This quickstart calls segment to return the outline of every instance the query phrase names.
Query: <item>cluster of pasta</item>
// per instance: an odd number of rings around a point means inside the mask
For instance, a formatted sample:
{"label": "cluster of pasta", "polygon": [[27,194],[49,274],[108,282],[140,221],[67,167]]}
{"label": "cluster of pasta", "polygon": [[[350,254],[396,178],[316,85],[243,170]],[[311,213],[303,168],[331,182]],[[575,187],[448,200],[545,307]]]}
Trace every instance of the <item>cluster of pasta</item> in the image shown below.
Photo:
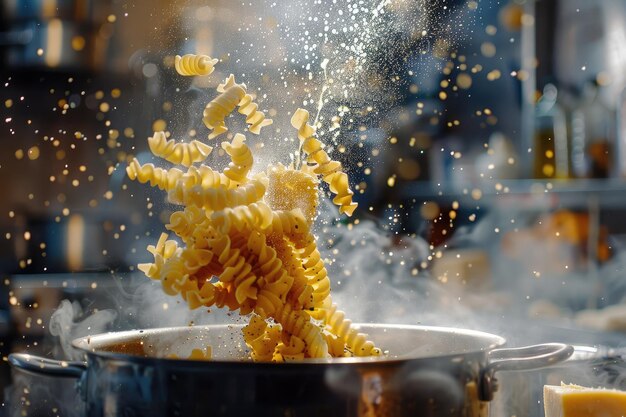
{"label": "cluster of pasta", "polygon": [[[244,328],[244,338],[255,361],[277,361],[314,358],[381,355],[381,351],[363,334],[356,330],[332,301],[328,274],[311,229],[317,212],[319,181],[325,181],[336,196],[333,200],[342,213],[352,214],[356,206],[340,163],[331,159],[315,135],[315,128],[308,123],[309,113],[298,108],[290,122],[298,131],[305,163],[298,167],[274,164],[256,173],[252,172],[254,158],[243,134],[235,134],[230,141],[221,142],[221,146],[230,159],[229,166],[219,173],[203,163],[211,151],[211,147],[199,141],[185,143],[168,140],[163,132],[158,132],[148,141],[153,154],[185,168],[159,168],[150,163],[142,165],[135,158],[126,169],[129,177],[167,192],[168,201],[183,207],[173,213],[166,228],[178,238],[171,239],[163,232],[156,244],[148,247],[155,261],[138,266],[151,279],[159,280],[166,294],[181,296],[191,309],[215,306],[238,310],[241,315],[251,315],[250,322]],[[246,92],[245,85],[236,83],[232,74],[218,89],[219,95],[206,106],[202,120],[212,132],[209,139],[226,132],[225,119],[237,107],[246,117],[250,132],[258,134],[263,126],[271,124]]]}

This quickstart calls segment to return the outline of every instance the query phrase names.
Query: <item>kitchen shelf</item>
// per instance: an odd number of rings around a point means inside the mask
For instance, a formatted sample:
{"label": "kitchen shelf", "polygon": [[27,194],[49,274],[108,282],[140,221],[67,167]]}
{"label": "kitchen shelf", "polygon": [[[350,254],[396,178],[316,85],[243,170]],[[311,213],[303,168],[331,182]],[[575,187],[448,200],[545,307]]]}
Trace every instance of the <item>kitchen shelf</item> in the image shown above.
{"label": "kitchen shelf", "polygon": [[504,180],[489,180],[460,184],[449,184],[424,181],[407,183],[401,186],[398,195],[402,202],[412,201],[418,203],[423,201],[442,200],[456,200],[460,203],[468,203],[488,206],[501,201],[510,201],[514,202],[527,201],[537,208],[554,207],[583,208],[588,209],[590,204],[597,205],[603,208],[626,208],[626,180],[620,179],[586,179],[564,180],[506,179]]}

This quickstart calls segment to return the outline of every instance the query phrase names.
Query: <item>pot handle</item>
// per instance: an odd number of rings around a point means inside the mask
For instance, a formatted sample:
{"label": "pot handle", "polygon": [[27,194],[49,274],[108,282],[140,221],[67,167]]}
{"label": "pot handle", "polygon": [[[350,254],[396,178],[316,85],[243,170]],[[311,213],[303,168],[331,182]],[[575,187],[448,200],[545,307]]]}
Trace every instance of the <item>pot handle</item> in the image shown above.
{"label": "pot handle", "polygon": [[14,367],[23,371],[34,374],[56,377],[61,377],[80,378],[87,369],[87,363],[78,361],[70,361],[54,360],[46,358],[23,353],[13,353],[8,356],[9,363]]}
{"label": "pot handle", "polygon": [[492,401],[494,392],[497,390],[497,381],[494,375],[499,371],[518,371],[538,369],[550,366],[561,362],[567,359],[575,352],[572,346],[560,343],[546,343],[527,347],[496,349],[489,352],[488,357],[488,363],[481,373],[481,379],[480,396],[482,401]]}

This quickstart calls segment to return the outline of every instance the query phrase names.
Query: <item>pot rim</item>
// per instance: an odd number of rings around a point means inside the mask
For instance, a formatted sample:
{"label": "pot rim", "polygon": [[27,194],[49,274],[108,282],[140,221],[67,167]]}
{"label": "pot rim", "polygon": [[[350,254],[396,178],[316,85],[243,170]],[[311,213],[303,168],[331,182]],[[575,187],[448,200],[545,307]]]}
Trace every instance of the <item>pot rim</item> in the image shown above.
{"label": "pot rim", "polygon": [[244,327],[244,324],[220,324],[141,329],[103,333],[78,338],[72,341],[73,347],[88,354],[106,359],[165,365],[180,366],[190,365],[196,367],[205,364],[213,367],[222,365],[229,366],[236,364],[258,367],[276,366],[287,367],[304,367],[341,364],[396,364],[401,362],[465,356],[474,354],[485,355],[492,350],[503,346],[507,342],[504,337],[490,333],[471,329],[436,326],[372,323],[353,323],[354,329],[389,329],[441,333],[472,337],[478,339],[485,339],[484,347],[474,350],[445,352],[445,353],[414,357],[408,355],[392,356],[385,355],[376,357],[347,357],[324,359],[307,359],[277,363],[273,362],[258,362],[242,359],[238,360],[222,359],[202,361],[183,358],[171,358],[165,357],[143,356],[126,353],[108,351],[99,348],[108,341],[119,343],[126,341],[137,340],[138,338],[170,333],[192,328],[201,329],[226,329],[230,330]]}

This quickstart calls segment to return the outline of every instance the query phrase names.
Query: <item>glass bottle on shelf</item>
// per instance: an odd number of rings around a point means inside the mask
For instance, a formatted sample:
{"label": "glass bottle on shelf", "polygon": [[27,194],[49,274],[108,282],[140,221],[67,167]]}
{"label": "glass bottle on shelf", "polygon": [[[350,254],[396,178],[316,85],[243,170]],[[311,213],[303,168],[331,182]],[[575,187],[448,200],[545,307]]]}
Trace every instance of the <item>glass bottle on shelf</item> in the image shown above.
{"label": "glass bottle on shelf", "polygon": [[535,113],[534,155],[533,172],[534,178],[543,179],[565,179],[570,177],[569,156],[567,134],[567,126],[565,113],[557,101],[558,91],[555,85],[548,84],[544,87],[543,94],[536,104]]}
{"label": "glass bottle on shelf", "polygon": [[611,176],[613,168],[614,134],[615,128],[614,111],[602,101],[598,83],[594,80],[585,84],[580,102],[576,109],[572,113],[572,169],[575,176],[579,178],[607,178]]}

